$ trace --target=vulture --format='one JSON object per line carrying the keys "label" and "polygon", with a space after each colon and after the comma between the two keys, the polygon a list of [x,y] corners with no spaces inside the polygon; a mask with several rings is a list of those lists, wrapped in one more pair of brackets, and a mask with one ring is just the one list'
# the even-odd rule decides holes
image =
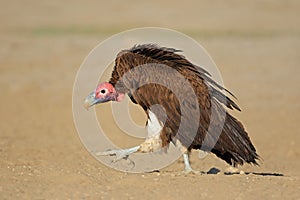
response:
{"label": "vulture", "polygon": [[236,97],[229,91],[212,79],[211,74],[204,69],[192,63],[175,48],[161,47],[155,44],[140,44],[132,47],[132,48],[120,51],[116,57],[113,71],[109,81],[99,84],[94,91],[87,96],[84,102],[85,107],[87,108],[97,104],[111,101],[120,102],[127,94],[133,103],[142,107],[148,118],[146,123],[148,135],[144,142],[138,146],[127,149],[117,150],[110,150],[97,154],[104,156],[116,156],[116,160],[126,159],[131,154],[136,152],[143,153],[152,152],[163,149],[167,149],[170,144],[180,145],[185,166],[185,172],[189,172],[193,171],[189,161],[189,156],[192,149],[196,149],[212,153],[230,165],[236,167],[245,163],[258,165],[259,156],[246,131],[241,122],[231,115],[228,111],[229,109],[241,111],[238,105],[231,99]]}

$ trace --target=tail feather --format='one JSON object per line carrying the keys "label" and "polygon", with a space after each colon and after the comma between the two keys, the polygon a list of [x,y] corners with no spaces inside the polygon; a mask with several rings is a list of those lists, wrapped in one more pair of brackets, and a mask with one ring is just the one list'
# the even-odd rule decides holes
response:
{"label": "tail feather", "polygon": [[258,165],[257,160],[259,160],[259,156],[256,152],[256,150],[243,126],[240,122],[228,113],[226,115],[224,126],[221,134],[215,146],[211,151],[217,156],[225,161],[229,164],[235,166],[244,164],[244,162],[251,164]]}

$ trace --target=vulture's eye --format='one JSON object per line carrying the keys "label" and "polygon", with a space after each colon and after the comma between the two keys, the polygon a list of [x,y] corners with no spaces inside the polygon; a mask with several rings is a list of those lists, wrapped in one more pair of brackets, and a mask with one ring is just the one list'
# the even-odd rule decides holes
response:
{"label": "vulture's eye", "polygon": [[105,88],[104,90],[103,88],[100,92],[101,94],[105,94],[106,92]]}

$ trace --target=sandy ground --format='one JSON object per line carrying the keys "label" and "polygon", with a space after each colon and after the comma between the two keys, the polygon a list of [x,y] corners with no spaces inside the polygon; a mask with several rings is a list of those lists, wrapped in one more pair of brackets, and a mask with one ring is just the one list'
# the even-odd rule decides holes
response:
{"label": "sandy ground", "polygon": [[[299,88],[300,40],[299,1],[231,1],[185,1],[180,4],[175,4],[171,1],[155,2],[130,1],[121,3],[117,1],[108,2],[90,1],[84,3],[79,1],[1,1],[0,16],[0,89],[1,93],[0,116],[0,199],[192,199],[300,199],[300,143],[299,121],[300,117],[300,92]],[[184,167],[181,159],[158,172],[141,174],[128,174],[110,169],[93,158],[81,144],[73,123],[71,104],[73,83],[81,62],[91,49],[108,36],[119,31],[139,26],[159,26],[176,29],[193,37],[207,49],[219,67],[225,83],[236,95],[243,112],[233,114],[243,121],[263,161],[260,167],[244,166],[240,168],[247,172],[256,172],[248,175],[223,175],[227,165],[222,161],[211,155],[202,160],[197,159],[197,152],[193,153],[191,161],[194,168],[203,171],[209,171],[212,167],[221,170],[221,174],[201,175],[182,175],[178,174]],[[133,146],[138,141],[128,138],[125,146]],[[108,118],[104,123],[108,124],[112,122]],[[284,176],[274,176],[280,173]]]}

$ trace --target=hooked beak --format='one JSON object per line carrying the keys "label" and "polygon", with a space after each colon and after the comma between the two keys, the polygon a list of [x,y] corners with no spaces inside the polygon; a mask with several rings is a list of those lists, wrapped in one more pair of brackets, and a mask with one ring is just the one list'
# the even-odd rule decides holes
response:
{"label": "hooked beak", "polygon": [[85,98],[84,103],[84,107],[87,109],[92,106],[98,103],[104,102],[101,100],[103,99],[96,99],[95,95],[96,96],[95,92],[92,92]]}

